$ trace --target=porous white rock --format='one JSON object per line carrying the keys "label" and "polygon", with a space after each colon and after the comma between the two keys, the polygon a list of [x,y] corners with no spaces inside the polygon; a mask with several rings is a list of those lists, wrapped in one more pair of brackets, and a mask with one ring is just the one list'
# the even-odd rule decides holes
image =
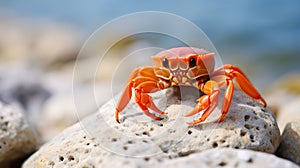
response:
{"label": "porous white rock", "polygon": [[287,124],[282,135],[280,145],[277,152],[276,152],[278,156],[288,159],[300,165],[300,120],[292,122],[291,122]]}
{"label": "porous white rock", "polygon": [[[186,90],[181,93],[182,102],[178,99],[178,95],[174,95],[170,90],[165,93],[159,93],[153,97],[155,102],[160,109],[164,110],[168,113],[163,121],[154,121],[142,113],[135,103],[133,102],[120,114],[121,118],[121,124],[115,123],[114,112],[114,104],[118,99],[103,106],[98,115],[98,123],[92,122],[87,122],[87,124],[83,124],[88,132],[103,132],[96,129],[105,127],[96,125],[100,123],[105,123],[112,128],[104,138],[116,138],[122,142],[125,138],[132,140],[144,138],[154,143],[157,148],[157,152],[162,151],[169,154],[180,155],[184,155],[195,152],[199,152],[207,149],[221,147],[242,148],[249,149],[271,153],[275,152],[279,144],[280,133],[274,117],[272,113],[268,108],[264,108],[261,103],[255,101],[247,96],[243,93],[236,90],[230,109],[223,122],[219,123],[216,121],[220,115],[220,108],[217,108],[208,118],[205,122],[195,126],[189,126],[186,122],[198,119],[201,115],[196,115],[192,117],[183,117],[183,115],[191,111],[195,105],[197,96],[193,95],[194,90]],[[96,139],[102,142],[103,137],[95,135]],[[96,123],[92,127],[90,123]],[[127,150],[126,153],[127,155],[130,150]],[[147,151],[146,149],[141,151]]]}
{"label": "porous white rock", "polygon": [[249,150],[241,149],[221,148],[223,149],[211,149],[197,154],[193,154],[189,156],[184,158],[180,158],[174,161],[169,161],[161,165],[161,167],[168,168],[192,168],[196,167],[207,168],[221,167],[250,168],[256,168],[260,167],[269,168],[298,168],[297,165],[287,160],[279,158],[273,155],[262,152],[253,151]]}
{"label": "porous white rock", "polygon": [[39,144],[38,142],[38,138],[35,131],[31,127],[28,123],[22,112],[11,106],[5,105],[0,102],[0,166],[2,162],[6,162],[22,157],[26,156],[36,150]]}
{"label": "porous white rock", "polygon": [[191,154],[201,152],[213,148],[220,148],[224,147],[256,150],[271,153],[275,152],[279,144],[279,139],[280,133],[272,112],[242,93],[236,90],[230,109],[223,122],[217,123],[216,121],[220,114],[219,108],[215,110],[211,116],[204,122],[196,126],[189,126],[186,122],[198,118],[200,114],[193,117],[183,117],[183,115],[193,109],[197,96],[193,95],[190,91],[182,92],[181,102],[177,94],[173,94],[171,90],[167,90],[166,92],[154,94],[153,98],[158,107],[168,113],[163,121],[155,121],[144,115],[133,101],[130,102],[124,111],[120,113],[121,124],[117,123],[114,116],[115,108],[115,104],[118,99],[114,99],[102,106],[98,112],[89,116],[73,126],[69,128],[45,145],[25,162],[24,167],[53,166],[70,166],[78,165],[82,167],[103,167],[108,166],[119,167],[123,166],[134,167],[142,166],[150,164],[159,164],[168,160],[186,156]]}

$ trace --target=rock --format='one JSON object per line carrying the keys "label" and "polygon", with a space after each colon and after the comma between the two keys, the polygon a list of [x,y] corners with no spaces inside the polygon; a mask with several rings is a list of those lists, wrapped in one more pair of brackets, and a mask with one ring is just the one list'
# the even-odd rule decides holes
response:
{"label": "rock", "polygon": [[24,61],[28,55],[29,46],[31,42],[32,41],[28,40],[32,34],[28,33],[26,28],[24,26],[26,21],[22,21],[13,17],[0,13],[0,28],[1,26],[0,33],[0,64],[4,63],[8,63],[18,61]]}
{"label": "rock", "polygon": [[47,166],[70,167],[75,165],[81,167],[136,167],[151,164],[157,165],[168,160],[186,156],[214,148],[221,148],[225,147],[232,148],[249,149],[271,153],[275,152],[279,144],[279,138],[280,134],[272,112],[268,109],[263,108],[263,105],[253,100],[237,90],[230,109],[224,121],[220,123],[215,122],[219,116],[219,109],[215,110],[205,123],[195,126],[188,126],[187,121],[191,121],[194,117],[182,117],[182,114],[189,112],[195,104],[196,97],[192,94],[188,94],[183,91],[182,103],[169,89],[152,95],[155,102],[159,108],[164,110],[169,113],[163,121],[155,121],[150,119],[144,115],[132,100],[128,106],[121,114],[121,125],[115,121],[114,114],[115,104],[118,99],[110,101],[101,107],[99,111],[81,120],[81,122],[69,127],[60,134],[43,146],[24,163],[24,167],[42,167]]}
{"label": "rock", "polygon": [[22,113],[15,108],[11,106],[4,105],[0,102],[0,163],[9,161],[26,156],[36,150],[39,144],[36,132],[32,129]]}
{"label": "rock", "polygon": [[32,48],[33,54],[37,56],[35,58],[46,66],[52,66],[55,64],[63,64],[67,62],[76,60],[77,54],[80,48],[80,37],[77,31],[73,28],[69,26],[61,24],[47,23],[40,27],[39,37],[38,35],[34,40],[34,47]]}
{"label": "rock", "polygon": [[300,76],[299,72],[292,72],[288,73],[283,76],[269,88],[269,92],[276,91],[274,90],[279,90],[286,91],[286,92],[291,94],[300,95]]}
{"label": "rock", "polygon": [[[220,123],[215,122],[220,115],[220,108],[214,111],[208,118],[206,122],[196,126],[190,127],[186,122],[191,121],[200,117],[199,115],[194,117],[183,117],[183,114],[190,112],[193,108],[198,95],[192,94],[195,90],[186,90],[182,92],[183,97],[182,104],[176,95],[172,95],[172,92],[166,93],[159,93],[154,96],[154,100],[160,109],[164,109],[168,114],[164,121],[154,121],[140,112],[140,110],[135,103],[130,104],[125,111],[120,114],[121,118],[121,124],[116,123],[114,117],[114,101],[103,106],[97,118],[102,118],[110,127],[114,128],[107,137],[118,138],[123,141],[124,136],[136,138],[146,137],[158,147],[158,152],[161,151],[172,154],[181,155],[188,153],[198,152],[212,148],[222,147],[241,148],[256,150],[271,153],[275,152],[279,144],[279,138],[280,134],[274,117],[271,111],[262,107],[262,104],[254,101],[250,98],[242,93],[236,90],[230,109],[224,121]],[[85,124],[84,127],[94,133],[96,130],[89,128],[90,124]],[[101,143],[103,141],[102,137],[96,136]],[[122,135],[115,134],[115,131],[122,132]],[[105,127],[95,125],[92,127],[101,128]]]}
{"label": "rock", "polygon": [[82,38],[78,30],[75,30],[75,28],[65,24],[60,23],[56,23],[49,21],[39,21],[23,18],[22,19],[0,13],[0,37],[1,35],[0,44],[0,63],[7,63],[27,61],[32,60],[35,64],[35,66],[38,65],[48,68],[53,68],[53,65],[62,64],[70,61],[74,61],[80,48]]}
{"label": "rock", "polygon": [[300,97],[298,97],[292,100],[284,106],[281,107],[279,112],[277,116],[277,122],[280,129],[283,132],[287,124],[287,123],[295,121],[300,121],[300,110],[299,112],[300,106]]}
{"label": "rock", "polygon": [[17,64],[13,66],[0,66],[0,101],[4,103],[13,105],[21,109],[28,117],[29,122],[33,124],[40,118],[41,111],[43,104],[51,95],[50,91],[46,87],[43,83],[43,78],[40,71],[34,68],[23,65]]}
{"label": "rock", "polygon": [[43,111],[41,114],[40,118],[37,122],[36,120],[37,128],[38,130],[41,135],[44,142],[47,142],[67,127],[77,122],[79,120],[78,119],[75,112],[76,110],[74,106],[74,103],[71,95],[63,95],[57,94],[59,95],[54,95],[45,102],[43,107]]}
{"label": "rock", "polygon": [[231,167],[240,168],[251,167],[255,168],[259,167],[270,168],[298,168],[298,166],[290,161],[279,158],[273,155],[262,152],[258,152],[249,150],[241,149],[237,150],[237,149],[224,148],[222,149],[211,149],[197,154],[193,154],[189,156],[184,158],[180,158],[174,161],[169,161],[159,166],[166,168],[172,168],[176,167],[178,168],[199,167],[203,168],[224,167]]}
{"label": "rock", "polygon": [[299,107],[300,95],[300,74],[298,73],[288,73],[282,77],[276,82],[272,85],[270,87],[268,92],[266,96],[266,99],[268,103],[268,105],[276,115],[278,125],[282,133],[287,123],[296,120],[300,120],[300,116],[298,111]]}
{"label": "rock", "polygon": [[286,126],[282,135],[280,145],[277,152],[275,153],[279,156],[285,158],[294,162],[300,165],[300,120],[297,121],[288,123]]}
{"label": "rock", "polygon": [[[110,89],[106,89],[110,87],[108,82],[97,83],[93,84],[89,84],[73,83],[73,87],[70,79],[68,79],[64,76],[53,75],[46,77],[45,84],[52,94],[50,98],[45,101],[41,110],[42,112],[38,121],[36,121],[38,130],[42,137],[44,142],[46,142],[51,139],[62,131],[66,128],[78,122],[78,117],[84,117],[94,112],[98,109],[98,106],[93,104],[94,99],[96,98],[98,105],[102,105],[110,99]],[[75,113],[78,111],[74,103],[74,99],[75,99],[81,102],[86,102],[81,104],[80,108],[82,113]],[[95,97],[89,97],[87,90],[91,88],[95,90]],[[72,93],[73,88],[76,93]]]}

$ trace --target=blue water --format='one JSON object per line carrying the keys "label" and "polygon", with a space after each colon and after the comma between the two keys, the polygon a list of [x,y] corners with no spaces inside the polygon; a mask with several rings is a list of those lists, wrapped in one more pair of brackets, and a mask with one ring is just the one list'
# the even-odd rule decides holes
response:
{"label": "blue water", "polygon": [[89,35],[100,26],[109,21],[120,16],[134,12],[151,10],[168,12],[176,14],[185,18],[193,22],[197,25],[205,32],[215,45],[220,54],[227,60],[234,64],[239,64],[241,60],[244,61],[243,67],[250,69],[253,65],[258,66],[251,75],[255,78],[260,81],[261,87],[266,87],[269,82],[290,71],[300,71],[300,0],[281,1],[277,0],[268,0],[262,1],[258,0],[246,1],[231,0],[227,1],[203,1],[196,0],[188,1],[180,1],[172,0],[160,1],[156,0],[148,1],[143,1],[133,0],[126,3],[120,3],[123,1],[109,0],[98,1],[94,0],[89,1],[59,0],[46,1],[34,0],[20,1],[22,0],[2,0],[0,3],[0,9],[4,9],[9,11],[17,16],[38,19],[45,19],[70,24],[79,29],[86,35]]}

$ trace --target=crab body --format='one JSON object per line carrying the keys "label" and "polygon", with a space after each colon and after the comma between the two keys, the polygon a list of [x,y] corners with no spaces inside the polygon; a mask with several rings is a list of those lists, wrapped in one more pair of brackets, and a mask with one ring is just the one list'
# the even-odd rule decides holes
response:
{"label": "crab body", "polygon": [[[227,113],[231,103],[234,89],[233,80],[236,79],[237,85],[239,88],[251,97],[262,102],[266,107],[266,102],[255,88],[250,82],[245,75],[238,67],[228,64],[224,65],[216,70],[214,69],[215,63],[214,58],[214,54],[203,49],[187,47],[181,47],[163,51],[152,57],[153,67],[146,66],[135,69],[130,76],[127,85],[122,94],[116,109],[116,121],[119,122],[119,114],[126,106],[129,102],[132,96],[132,90],[134,90],[135,98],[136,102],[146,115],[156,120],[161,120],[162,118],[155,115],[154,112],[162,115],[166,113],[157,108],[149,94],[161,90],[175,86],[189,86],[197,88],[205,94],[196,101],[198,102],[192,111],[184,116],[191,116],[200,112],[203,112],[201,118],[189,123],[191,125],[195,125],[203,122],[218,105],[219,97],[221,88],[227,86],[223,99],[222,112],[218,122],[222,121]],[[154,113],[149,112],[150,108]]]}
{"label": "crab body", "polygon": [[[193,86],[197,84],[197,80],[202,77],[207,77],[214,69],[214,54],[201,49],[185,47],[175,48],[169,50],[163,51],[152,57],[154,67],[160,68],[162,67],[168,69],[171,76],[170,80],[174,86],[184,85],[187,86]],[[159,76],[160,78],[164,78],[164,76]]]}

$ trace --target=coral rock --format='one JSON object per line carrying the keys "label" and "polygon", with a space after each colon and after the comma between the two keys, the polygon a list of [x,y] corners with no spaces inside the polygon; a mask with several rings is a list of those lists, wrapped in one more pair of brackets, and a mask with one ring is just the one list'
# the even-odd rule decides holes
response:
{"label": "coral rock", "polygon": [[287,124],[285,128],[281,138],[281,142],[277,152],[276,152],[278,156],[288,159],[300,165],[300,119],[299,121],[291,122]]}
{"label": "coral rock", "polygon": [[87,117],[64,131],[59,135],[45,145],[25,162],[24,167],[29,167],[53,165],[58,166],[72,166],[76,165],[90,167],[136,167],[148,165],[158,165],[164,162],[207,150],[214,148],[233,148],[248,149],[270,153],[274,153],[279,145],[279,141],[280,133],[273,115],[269,109],[265,109],[262,104],[253,100],[243,93],[236,90],[229,112],[221,123],[217,123],[217,120],[220,115],[220,109],[218,108],[208,117],[207,121],[195,126],[189,126],[186,122],[193,120],[198,118],[200,114],[192,117],[184,117],[182,116],[192,110],[195,104],[196,96],[187,92],[182,92],[181,101],[177,95],[172,93],[170,89],[152,95],[154,101],[160,109],[164,110],[168,113],[162,121],[155,121],[144,115],[132,100],[120,115],[121,124],[117,123],[114,116],[115,104],[118,99],[112,100],[102,106],[98,112]]}
{"label": "coral rock", "polygon": [[38,146],[38,139],[36,133],[30,126],[22,113],[16,109],[10,106],[5,106],[0,102],[0,162],[7,162],[19,158],[26,156],[36,150]]}

